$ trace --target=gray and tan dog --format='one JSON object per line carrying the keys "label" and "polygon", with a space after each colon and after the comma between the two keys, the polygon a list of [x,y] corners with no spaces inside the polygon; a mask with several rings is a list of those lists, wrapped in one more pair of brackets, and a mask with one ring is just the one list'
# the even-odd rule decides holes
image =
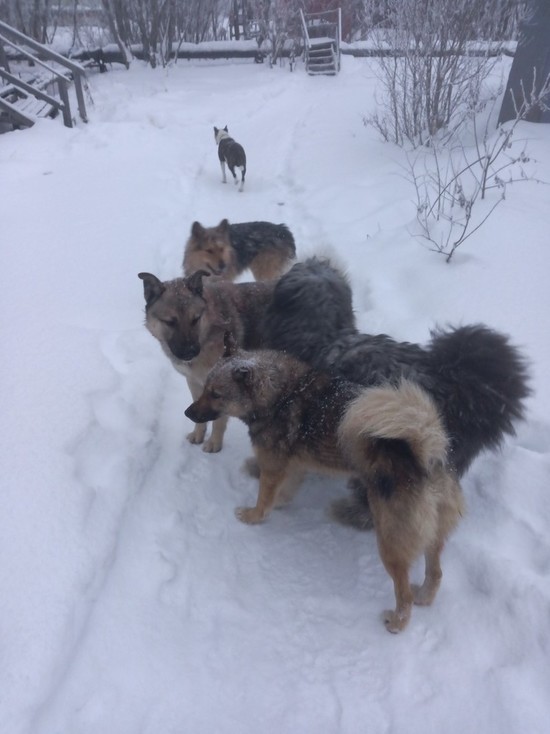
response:
{"label": "gray and tan dog", "polygon": [[241,180],[239,190],[241,193],[244,187],[246,171],[246,155],[243,147],[230,136],[227,125],[222,129],[214,128],[214,134],[216,143],[218,147],[218,153],[222,174],[222,182],[227,183],[225,165],[227,164],[235,182],[237,186],[238,181],[235,169],[238,168],[241,173]]}
{"label": "gray and tan dog", "polygon": [[[388,383],[397,385],[403,378],[413,382],[428,392],[435,402],[450,440],[448,462],[460,479],[480,452],[500,447],[506,435],[514,435],[516,425],[526,414],[526,398],[531,394],[528,361],[507,336],[481,323],[434,330],[426,345],[397,341],[385,334],[363,334],[358,331],[353,317],[351,292],[347,278],[332,267],[329,282],[326,276],[327,264],[323,265],[322,276],[314,278],[309,265],[298,263],[277,282],[265,321],[265,343],[271,348],[286,352],[318,369],[367,387]],[[364,488],[353,481],[353,494],[334,503],[334,516],[342,522],[363,529],[373,526]]]}
{"label": "gray and tan dog", "polygon": [[[381,559],[394,584],[396,609],[385,612],[384,621],[389,632],[400,632],[409,621],[413,602],[422,605],[432,604],[442,577],[440,558],[444,542],[458,521],[463,509],[461,489],[453,473],[447,469],[447,437],[433,401],[423,389],[406,380],[392,386],[365,388],[315,370],[290,356],[268,350],[249,352],[237,349],[233,340],[226,335],[225,358],[219,361],[207,377],[203,393],[184,413],[194,421],[218,420],[222,416],[235,416],[247,423],[259,470],[259,491],[255,507],[237,508],[236,514],[244,523],[258,523],[266,519],[273,507],[289,501],[309,470],[359,477],[367,493],[373,517]],[[423,552],[426,564],[425,579],[421,587],[410,586],[409,571],[414,560]]]}
{"label": "gray and tan dog", "polygon": [[[175,369],[186,378],[193,399],[197,399],[201,393],[208,373],[223,353],[223,333],[230,329],[239,343],[248,348],[261,347],[263,315],[273,292],[274,282],[265,282],[235,284],[227,281],[211,282],[206,271],[198,271],[188,278],[179,278],[163,282],[151,273],[138,273],[143,282],[145,302],[145,321],[147,329],[159,342],[163,351]],[[227,421],[225,416],[214,421],[210,438],[205,442],[207,423],[197,425],[187,438],[192,444],[203,444],[203,451],[213,453],[221,450]]]}
{"label": "gray and tan dog", "polygon": [[183,261],[184,274],[189,275],[200,269],[207,270],[214,276],[228,280],[232,280],[249,268],[256,280],[267,280],[277,278],[290,267],[296,253],[294,237],[286,225],[262,221],[257,221],[231,224],[224,218],[216,227],[205,227],[196,220],[192,225],[190,235],[186,244]]}

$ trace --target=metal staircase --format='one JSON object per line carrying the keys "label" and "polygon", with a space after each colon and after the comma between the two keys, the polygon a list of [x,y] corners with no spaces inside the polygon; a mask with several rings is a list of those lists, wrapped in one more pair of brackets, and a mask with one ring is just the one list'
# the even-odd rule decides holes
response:
{"label": "metal staircase", "polygon": [[341,41],[341,8],[319,13],[309,13],[305,14],[300,9],[304,37],[305,59],[306,71],[311,75],[335,75],[340,71]]}
{"label": "metal staircase", "polygon": [[[87,114],[84,93],[85,69],[79,64],[69,60],[0,20],[0,123],[6,124],[12,129],[32,126],[39,117],[54,117],[61,112],[64,124],[68,127],[74,126],[70,105],[69,87],[73,82],[76,95],[78,111],[82,120],[87,122]],[[19,58],[25,58],[32,66],[27,67],[30,71],[16,74],[5,48],[11,48]]]}

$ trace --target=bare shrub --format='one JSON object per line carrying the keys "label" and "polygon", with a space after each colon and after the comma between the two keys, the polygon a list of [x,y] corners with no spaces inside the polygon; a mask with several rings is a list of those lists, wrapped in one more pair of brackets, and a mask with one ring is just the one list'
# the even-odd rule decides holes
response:
{"label": "bare shrub", "polygon": [[386,0],[383,14],[378,10],[381,26],[375,35],[381,55],[378,70],[383,92],[378,111],[364,120],[374,126],[386,140],[401,145],[408,143],[414,147],[431,143],[435,136],[459,127],[468,116],[470,109],[478,104],[483,83],[495,63],[498,44],[478,40],[492,38],[497,31],[494,27],[497,19],[501,22],[504,0],[487,0],[483,4],[469,0]]}
{"label": "bare shrub", "polygon": [[[488,115],[485,102],[470,112],[470,118],[473,143],[470,147],[459,141],[446,150],[436,144],[409,160],[409,175],[415,187],[417,216],[422,236],[429,242],[433,250],[445,256],[449,263],[456,250],[485,223],[495,209],[506,197],[507,187],[515,181],[536,181],[529,165],[532,161],[527,151],[527,140],[515,140],[518,125],[536,107],[546,108],[545,98],[550,92],[550,74],[539,88],[535,73],[531,90],[522,90],[522,99],[515,102],[515,119],[494,131],[497,96],[493,96]],[[480,124],[481,115],[485,116],[485,124]]]}

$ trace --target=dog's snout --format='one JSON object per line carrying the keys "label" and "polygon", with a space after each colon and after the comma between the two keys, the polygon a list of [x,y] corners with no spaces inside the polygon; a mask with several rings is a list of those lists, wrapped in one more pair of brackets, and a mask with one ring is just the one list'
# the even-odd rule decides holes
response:
{"label": "dog's snout", "polygon": [[197,417],[196,416],[196,410],[195,403],[192,403],[184,412],[185,416],[189,418],[191,420],[195,422],[199,422]]}
{"label": "dog's snout", "polygon": [[220,417],[220,413],[207,406],[200,406],[200,401],[196,401],[187,408],[183,414],[195,423],[202,423],[215,420]]}
{"label": "dog's snout", "polygon": [[200,346],[192,345],[186,345],[182,346],[174,343],[169,343],[170,350],[175,357],[183,361],[190,361],[199,355],[200,351]]}

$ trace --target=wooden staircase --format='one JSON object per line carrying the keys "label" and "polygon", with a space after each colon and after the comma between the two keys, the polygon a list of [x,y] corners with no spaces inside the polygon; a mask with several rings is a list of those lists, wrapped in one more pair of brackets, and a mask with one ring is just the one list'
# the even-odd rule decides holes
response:
{"label": "wooden staircase", "polygon": [[[81,119],[86,122],[87,116],[84,92],[85,76],[85,69],[79,64],[69,60],[0,20],[0,129],[17,129],[33,126],[39,117],[54,117],[61,113],[64,124],[68,127],[73,127],[73,118],[70,105],[69,86],[74,84],[79,114]],[[12,49],[19,59],[23,58],[29,63],[24,72],[15,73],[6,48]]]}
{"label": "wooden staircase", "polygon": [[341,41],[341,9],[339,9],[318,13],[304,13],[300,9],[304,37],[305,59],[306,71],[311,75],[335,75],[340,71]]}

